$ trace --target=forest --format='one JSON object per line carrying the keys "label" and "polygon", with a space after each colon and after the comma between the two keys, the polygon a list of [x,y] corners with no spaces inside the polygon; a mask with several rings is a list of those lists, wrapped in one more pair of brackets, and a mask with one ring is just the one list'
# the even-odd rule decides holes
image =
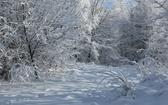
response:
{"label": "forest", "polygon": [[[43,84],[47,84],[55,89],[57,88],[56,84],[60,85],[57,91],[62,91],[61,88],[65,88],[67,91],[66,87],[62,87],[64,82],[69,86],[73,85],[72,89],[78,87],[78,85],[83,84],[79,89],[83,94],[88,93],[89,89],[92,90],[92,96],[100,94],[104,94],[110,96],[108,102],[102,99],[102,102],[97,101],[93,103],[91,100],[87,99],[89,103],[82,103],[74,102],[60,103],[66,101],[64,100],[57,103],[48,97],[39,98],[42,100],[46,98],[51,101],[45,101],[43,104],[48,105],[136,105],[143,105],[139,103],[139,101],[131,102],[125,101],[127,98],[136,99],[136,94],[141,94],[147,97],[152,97],[154,93],[151,92],[154,88],[158,97],[156,103],[151,102],[156,99],[151,98],[144,105],[164,105],[168,102],[165,98],[168,94],[168,11],[168,0],[0,0],[0,89],[0,105],[30,105],[31,102],[36,104],[34,105],[42,105],[43,102],[35,102],[36,98],[33,98],[34,102],[30,100],[15,102],[20,99],[18,96],[9,99],[4,94],[8,95],[17,94],[13,92],[18,84],[26,90],[17,90],[25,99],[25,93],[30,94],[29,89],[34,86],[38,89],[32,91],[37,91],[43,88],[47,90],[49,87],[41,85]],[[93,87],[89,87],[86,81],[90,81],[94,83]],[[145,101],[145,98],[140,97],[141,101]],[[12,92],[6,92],[6,87]],[[87,92],[82,89],[89,88]],[[151,91],[149,88],[142,88],[144,87],[151,87]],[[101,93],[97,92],[98,87]],[[54,95],[52,96],[60,97],[59,95]],[[39,96],[40,94],[31,93]],[[54,85],[50,85],[52,81]],[[48,94],[48,90],[44,95]],[[148,92],[144,89],[149,89]],[[71,100],[71,95],[68,99]],[[81,96],[84,101],[84,96]],[[69,79],[71,82],[67,83]],[[52,90],[52,92],[57,90]]]}

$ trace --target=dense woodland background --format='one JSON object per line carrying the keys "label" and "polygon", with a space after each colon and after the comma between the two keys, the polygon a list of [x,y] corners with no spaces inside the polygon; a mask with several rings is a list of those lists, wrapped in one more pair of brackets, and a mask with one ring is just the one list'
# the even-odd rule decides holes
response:
{"label": "dense woodland background", "polygon": [[67,64],[71,63],[75,65],[75,62],[86,62],[84,63],[94,62],[95,64],[117,66],[129,64],[130,65],[140,64],[144,65],[152,62],[156,65],[168,68],[168,0],[131,0],[127,1],[123,0],[0,0],[0,79],[12,82],[23,81],[31,81],[42,78],[41,76],[47,75],[50,72],[55,73],[67,68]]}

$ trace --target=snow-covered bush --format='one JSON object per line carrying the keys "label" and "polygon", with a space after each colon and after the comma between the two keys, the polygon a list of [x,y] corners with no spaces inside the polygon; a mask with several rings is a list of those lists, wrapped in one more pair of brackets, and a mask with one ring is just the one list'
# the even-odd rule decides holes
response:
{"label": "snow-covered bush", "polygon": [[133,91],[134,91],[131,85],[132,85],[129,79],[127,78],[129,77],[127,77],[119,70],[118,74],[119,73],[118,79],[119,83],[119,87],[117,88],[121,91],[121,95],[124,96],[130,96],[128,95],[133,96]]}
{"label": "snow-covered bush", "polygon": [[13,83],[22,83],[29,82],[33,81],[38,78],[41,79],[40,75],[39,74],[37,78],[37,74],[36,76],[35,72],[36,71],[34,67],[24,65],[19,63],[20,64],[13,64],[12,67],[11,67],[9,72],[11,76],[10,78],[10,82]]}
{"label": "snow-covered bush", "polygon": [[[121,68],[115,68],[117,69],[116,73],[115,71],[110,71],[106,72],[108,71],[102,72],[102,73],[106,75],[102,80],[101,82],[100,80],[100,85],[103,81],[107,81],[107,84],[111,84],[109,85],[107,85],[107,88],[112,88],[109,90],[113,90],[111,91],[114,96],[116,97],[127,96],[132,96],[130,97],[135,98],[134,96],[133,81],[128,77],[121,71]],[[105,84],[106,86],[106,82]]]}

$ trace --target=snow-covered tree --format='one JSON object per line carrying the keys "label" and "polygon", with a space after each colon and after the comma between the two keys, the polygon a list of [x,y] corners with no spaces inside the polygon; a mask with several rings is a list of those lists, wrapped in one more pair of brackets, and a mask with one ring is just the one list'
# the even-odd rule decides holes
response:
{"label": "snow-covered tree", "polygon": [[78,48],[79,52],[80,52],[77,56],[77,60],[81,62],[98,62],[98,57],[99,55],[97,49],[97,45],[96,43],[92,41],[93,30],[100,24],[102,19],[106,16],[107,10],[108,9],[104,8],[104,2],[105,4],[106,0],[81,0],[81,2],[80,7],[81,7],[83,11],[81,11],[82,16],[81,14],[83,25],[82,23],[81,30],[83,30],[83,36],[84,36],[82,41],[81,42],[82,47]]}
{"label": "snow-covered tree", "polygon": [[[120,59],[117,46],[119,43],[119,29],[121,22],[122,24],[123,16],[124,18],[127,14],[128,10],[126,10],[126,5],[124,1],[108,0],[99,0],[101,1],[94,0],[90,0],[92,1],[86,3],[87,5],[85,9],[89,12],[86,12],[87,15],[83,15],[85,16],[86,24],[84,28],[85,36],[86,36],[85,40],[82,41],[83,45],[83,48],[79,50],[81,52],[78,56],[78,61],[89,62],[95,62],[95,63],[108,65],[110,64],[114,65],[118,65],[120,63],[119,59]],[[109,5],[104,5],[107,3]],[[90,9],[89,7],[90,5]]]}
{"label": "snow-covered tree", "polygon": [[0,0],[0,20],[1,18],[0,25],[1,23],[0,30],[0,41],[1,39],[0,46],[1,54],[0,58],[1,68],[2,68],[1,72],[1,76],[8,75],[3,78],[10,79],[6,77],[10,77],[15,81],[14,79],[20,78],[16,76],[21,75],[20,79],[25,77],[29,78],[31,76],[28,74],[35,75],[34,77],[39,78],[38,72],[41,71],[48,70],[52,68],[58,69],[59,67],[63,67],[65,59],[68,59],[72,54],[71,48],[75,46],[78,40],[78,35],[79,31],[75,28],[77,25],[77,21],[79,18],[78,11],[77,6],[78,8],[78,1],[70,1],[64,0],[61,2],[58,0],[17,0],[19,1],[13,0]]}
{"label": "snow-covered tree", "polygon": [[152,27],[150,26],[149,25],[148,21],[151,15],[151,10],[148,2],[145,1],[147,0],[136,0],[137,4],[136,6],[132,8],[130,12],[130,16],[129,20],[123,21],[123,23],[120,30],[121,34],[120,45],[119,44],[120,52],[121,56],[128,58],[130,60],[134,61],[138,61],[144,58],[145,56],[145,51],[147,48],[147,43],[149,38],[151,34],[151,31]]}
{"label": "snow-covered tree", "polygon": [[154,26],[153,34],[150,38],[149,43],[149,47],[147,51],[147,55],[145,56],[150,57],[152,57],[157,61],[161,63],[167,67],[168,67],[168,37],[168,1],[166,0],[161,1],[157,0],[152,0],[153,6],[154,11],[155,9],[155,13],[154,15],[151,19],[150,21]]}
{"label": "snow-covered tree", "polygon": [[115,3],[111,6],[109,7],[105,7],[107,8],[107,12],[105,16],[102,19],[101,17],[101,21],[98,26],[94,29],[93,28],[92,35],[92,41],[96,43],[97,44],[97,48],[99,56],[98,59],[100,64],[107,65],[112,65],[116,66],[120,63],[119,59],[120,59],[118,51],[119,37],[119,29],[120,23],[122,19],[122,16],[120,15],[124,15],[122,13],[121,7],[120,9],[122,3],[120,2],[122,1],[117,1],[119,2],[113,2]]}

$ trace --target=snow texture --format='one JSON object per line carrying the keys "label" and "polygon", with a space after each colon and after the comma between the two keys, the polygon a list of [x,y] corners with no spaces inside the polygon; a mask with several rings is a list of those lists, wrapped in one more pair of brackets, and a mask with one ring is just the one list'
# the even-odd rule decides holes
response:
{"label": "snow texture", "polygon": [[[139,71],[136,66],[111,67],[109,66],[100,66],[92,64],[83,64],[79,63],[76,67],[68,67],[70,68],[67,72],[63,73],[65,75],[61,75],[54,77],[48,77],[45,82],[41,82],[37,81],[33,83],[26,83],[18,85],[19,84],[9,84],[1,81],[0,88],[0,105],[58,105],[167,105],[168,101],[167,99],[168,95],[168,91],[167,86],[168,81],[167,78],[160,74],[152,74],[144,77],[144,80],[140,79]],[[132,94],[125,96],[120,95],[120,87],[118,87],[119,81],[118,79],[111,80],[107,78],[104,80],[102,79],[109,76],[109,73],[115,74],[114,76],[120,75],[120,73],[124,74],[128,81],[131,85],[132,90]]]}

